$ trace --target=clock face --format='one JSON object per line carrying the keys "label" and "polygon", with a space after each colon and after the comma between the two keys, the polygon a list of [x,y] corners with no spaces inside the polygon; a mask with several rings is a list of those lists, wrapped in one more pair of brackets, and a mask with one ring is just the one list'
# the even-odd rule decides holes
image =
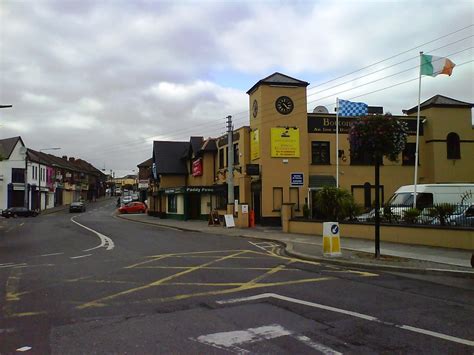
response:
{"label": "clock face", "polygon": [[255,101],[254,99],[252,108],[253,112],[253,117],[255,118],[257,116],[258,110],[258,104],[256,99]]}
{"label": "clock face", "polygon": [[294,105],[293,101],[289,97],[285,96],[281,96],[276,100],[275,104],[276,110],[280,113],[285,115],[290,113],[293,111]]}

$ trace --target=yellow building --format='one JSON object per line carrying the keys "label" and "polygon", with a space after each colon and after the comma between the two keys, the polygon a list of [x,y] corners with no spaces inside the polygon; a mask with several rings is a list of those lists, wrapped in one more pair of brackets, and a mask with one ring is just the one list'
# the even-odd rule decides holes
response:
{"label": "yellow building", "polygon": [[[302,216],[304,203],[310,205],[313,192],[326,185],[336,186],[336,161],[339,160],[339,185],[353,194],[357,202],[369,208],[374,202],[374,168],[369,157],[352,157],[347,135],[350,125],[357,118],[339,117],[339,148],[336,153],[336,138],[335,115],[320,107],[313,113],[307,113],[307,87],[309,83],[279,73],[275,73],[257,82],[248,92],[249,98],[250,124],[234,131],[234,170],[235,199],[241,204],[247,204],[255,213],[255,221],[265,224],[276,224],[280,222],[282,204],[293,203],[295,216]],[[184,218],[206,218],[212,210],[218,209],[222,215],[235,201],[227,201],[227,188],[225,181],[227,170],[227,136],[205,140],[201,137],[191,137],[190,142],[154,142],[153,157],[154,182],[149,213],[163,217]],[[437,95],[421,104],[421,117],[418,183],[474,182],[474,132],[471,121],[472,104]],[[408,144],[396,163],[384,158],[380,171],[381,187],[381,202],[386,201],[399,186],[413,184],[416,129],[416,107],[404,111],[405,116],[395,116],[408,124],[409,132]]]}

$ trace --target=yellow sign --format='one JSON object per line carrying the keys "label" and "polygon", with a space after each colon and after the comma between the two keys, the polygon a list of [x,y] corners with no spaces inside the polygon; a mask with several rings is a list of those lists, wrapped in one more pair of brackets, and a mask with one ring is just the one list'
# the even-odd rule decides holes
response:
{"label": "yellow sign", "polygon": [[251,156],[251,160],[255,160],[260,158],[260,148],[259,135],[259,131],[260,130],[256,129],[252,131],[251,132]]}
{"label": "yellow sign", "polygon": [[299,128],[271,128],[271,157],[284,157],[289,158],[296,157],[300,157],[300,145]]}

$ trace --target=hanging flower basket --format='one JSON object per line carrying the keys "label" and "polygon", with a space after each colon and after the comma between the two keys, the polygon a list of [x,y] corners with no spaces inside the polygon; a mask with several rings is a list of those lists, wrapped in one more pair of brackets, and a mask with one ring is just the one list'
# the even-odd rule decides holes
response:
{"label": "hanging flower basket", "polygon": [[367,153],[374,157],[380,157],[385,156],[392,161],[396,161],[399,155],[403,150],[407,141],[408,129],[406,123],[394,118],[389,114],[386,115],[366,116],[355,121],[351,126],[348,137],[350,144],[351,153],[357,155]]}

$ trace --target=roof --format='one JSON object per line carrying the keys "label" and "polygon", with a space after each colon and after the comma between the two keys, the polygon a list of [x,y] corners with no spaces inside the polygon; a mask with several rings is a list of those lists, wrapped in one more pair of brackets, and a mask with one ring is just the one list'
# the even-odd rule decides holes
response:
{"label": "roof", "polygon": [[101,171],[88,162],[82,159],[74,159],[74,161],[68,160],[54,155],[48,154],[41,152],[28,148],[27,151],[28,160],[50,166],[69,170],[84,173],[88,173],[92,175],[101,176],[101,175],[105,176],[105,174]]}
{"label": "roof", "polygon": [[202,151],[205,152],[213,152],[217,151],[217,148],[216,139],[210,138],[208,138],[203,144],[201,148]]}
{"label": "roof", "polygon": [[24,144],[20,136],[15,136],[17,137],[13,137],[0,140],[0,157],[5,159],[9,159],[10,156],[18,142],[19,141],[21,142],[24,147]]}
{"label": "roof", "polygon": [[190,148],[190,142],[161,141],[154,141],[153,148],[153,160],[156,165],[156,170],[157,174],[163,174],[186,175],[188,174],[186,163],[186,158]]}
{"label": "roof", "polygon": [[[474,107],[473,103],[469,103],[450,98],[442,95],[436,95],[420,104],[420,110],[427,109],[433,107],[458,108],[470,108]],[[417,112],[418,106],[415,106],[411,108],[402,112],[409,115]]]}
{"label": "roof", "polygon": [[138,168],[147,168],[152,166],[153,162],[153,158],[150,158],[145,161],[137,165]]}
{"label": "roof", "polygon": [[306,87],[310,84],[308,82],[299,80],[278,72],[276,72],[265,78],[260,80],[247,91],[247,94],[251,94],[257,87],[263,84],[269,85],[282,86],[291,86],[302,87]]}
{"label": "roof", "polygon": [[191,154],[191,156],[193,152],[196,157],[200,151],[204,141],[202,136],[193,136],[191,137],[190,138],[190,149],[192,150]]}

